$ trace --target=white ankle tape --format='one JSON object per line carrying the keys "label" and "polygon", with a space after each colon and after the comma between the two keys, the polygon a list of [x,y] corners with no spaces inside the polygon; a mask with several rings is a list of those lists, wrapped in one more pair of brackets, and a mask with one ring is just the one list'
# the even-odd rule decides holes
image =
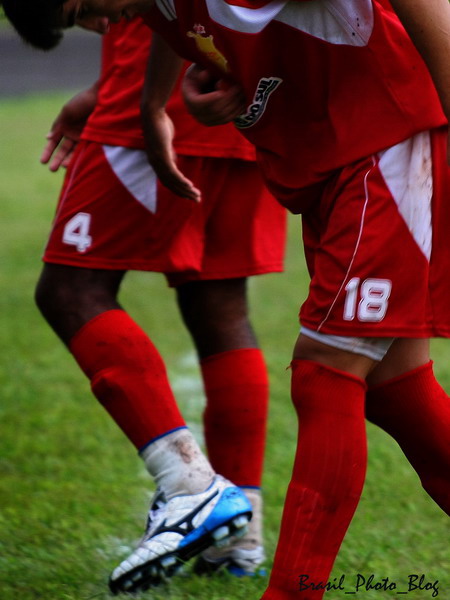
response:
{"label": "white ankle tape", "polygon": [[150,474],[154,477],[156,485],[162,489],[168,499],[174,496],[185,494],[193,494],[202,492],[210,485],[215,474],[209,462],[204,455],[190,431],[186,427],[172,432],[156,440],[147,446],[140,454]]}

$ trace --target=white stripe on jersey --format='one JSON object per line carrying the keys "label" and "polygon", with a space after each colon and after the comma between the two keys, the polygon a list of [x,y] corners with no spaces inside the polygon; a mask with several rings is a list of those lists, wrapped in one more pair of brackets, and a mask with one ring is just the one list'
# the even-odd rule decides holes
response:
{"label": "white stripe on jersey", "polygon": [[229,4],[224,0],[206,0],[206,4],[210,17],[217,23],[235,31],[243,33],[249,33],[253,34],[258,33],[264,29],[270,21],[274,20],[277,15],[285,6],[288,0],[273,0],[261,8],[257,8],[253,9]]}
{"label": "white stripe on jersey", "polygon": [[144,151],[117,146],[103,145],[103,149],[106,157],[113,171],[120,181],[136,200],[152,213],[156,213],[157,199],[157,179],[154,171],[148,162],[147,154]]}
{"label": "white stripe on jersey", "polygon": [[379,168],[404,220],[417,244],[427,259],[430,260],[432,245],[432,214],[431,207],[433,188],[431,145],[429,132],[423,132],[380,153]]}
{"label": "white stripe on jersey", "polygon": [[174,0],[156,0],[156,4],[161,13],[170,21],[175,20],[177,17],[175,8],[174,4]]}
{"label": "white stripe on jersey", "polygon": [[263,7],[253,9],[231,5],[224,0],[205,0],[210,17],[218,24],[238,32],[253,34],[261,32],[273,19],[319,39],[338,45],[365,46],[369,41],[374,25],[374,18],[372,0],[311,0],[307,2],[289,2],[285,0],[273,0]]}

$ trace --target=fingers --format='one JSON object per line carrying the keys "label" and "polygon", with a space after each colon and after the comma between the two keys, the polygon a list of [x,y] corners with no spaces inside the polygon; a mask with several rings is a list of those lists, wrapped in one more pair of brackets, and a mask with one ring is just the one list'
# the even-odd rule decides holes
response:
{"label": "fingers", "polygon": [[46,137],[47,141],[46,145],[45,145],[40,158],[40,163],[47,164],[50,158],[61,140],[62,136],[56,135],[51,131]]}
{"label": "fingers", "polygon": [[61,167],[67,167],[69,164],[73,154],[77,142],[70,138],[57,135],[51,133],[47,135],[48,141],[44,148],[40,159],[41,163],[45,164],[49,163],[49,167],[50,171],[55,172]]}
{"label": "fingers", "polygon": [[166,154],[150,157],[150,162],[160,182],[167,188],[175,194],[182,197],[187,198],[197,203],[201,201],[201,193],[199,189],[195,187],[192,181],[185,176],[178,168],[175,162],[171,156]]}
{"label": "fingers", "polygon": [[225,124],[233,120],[245,110],[245,96],[240,86],[234,85],[230,85],[226,82],[222,80],[213,80],[211,76],[207,71],[191,67],[186,74],[183,83],[183,95],[189,111],[198,121],[205,125],[210,126]]}
{"label": "fingers", "polygon": [[244,111],[245,107],[239,92],[238,94],[230,93],[230,90],[223,91],[218,89],[217,91],[206,94],[199,100],[199,108],[201,107],[203,118],[205,123],[210,126],[226,124],[233,120]]}
{"label": "fingers", "polygon": [[183,173],[177,169],[160,169],[156,168],[155,170],[161,183],[176,195],[189,199],[197,203],[201,202],[201,193],[199,189],[195,187],[192,181],[185,177]]}
{"label": "fingers", "polygon": [[201,193],[189,180],[173,179],[163,184],[175,194],[183,198],[189,199],[196,203],[201,203]]}
{"label": "fingers", "polygon": [[188,99],[187,103],[189,111],[193,116],[203,124],[207,126],[223,125],[232,121],[240,114],[244,111],[245,105],[239,97],[235,96],[231,96],[226,92],[219,90],[201,95]]}
{"label": "fingers", "polygon": [[73,149],[67,153],[67,154],[60,164],[61,167],[66,168],[68,167],[72,159],[74,153],[75,145],[77,144],[75,144]]}

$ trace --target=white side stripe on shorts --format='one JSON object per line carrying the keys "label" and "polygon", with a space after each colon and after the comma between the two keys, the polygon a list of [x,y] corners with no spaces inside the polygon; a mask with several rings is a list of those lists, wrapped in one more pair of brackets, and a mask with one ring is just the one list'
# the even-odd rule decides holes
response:
{"label": "white side stripe on shorts", "polygon": [[152,213],[156,213],[157,199],[157,179],[154,171],[149,163],[145,151],[116,146],[103,145],[103,149],[106,157],[112,169],[121,182],[134,197],[134,198]]}
{"label": "white side stripe on shorts", "polygon": [[407,140],[380,153],[379,167],[385,181],[398,207],[399,211],[418,246],[429,261],[432,247],[432,222],[431,205],[433,190],[431,147],[430,135],[428,131],[422,132]]}

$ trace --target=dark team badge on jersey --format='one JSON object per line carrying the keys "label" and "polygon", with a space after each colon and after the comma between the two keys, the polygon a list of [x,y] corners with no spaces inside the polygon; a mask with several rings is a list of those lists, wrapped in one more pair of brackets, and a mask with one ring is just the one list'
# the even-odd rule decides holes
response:
{"label": "dark team badge on jersey", "polygon": [[234,120],[236,127],[242,129],[251,127],[260,119],[264,112],[270,96],[283,81],[281,78],[273,77],[262,77],[259,82],[252,103],[248,107],[246,113],[239,116]]}

